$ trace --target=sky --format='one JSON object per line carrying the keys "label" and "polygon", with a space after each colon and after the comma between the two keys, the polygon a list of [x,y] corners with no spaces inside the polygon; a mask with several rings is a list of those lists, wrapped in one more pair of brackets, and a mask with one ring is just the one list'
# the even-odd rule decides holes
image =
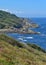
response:
{"label": "sky", "polygon": [[0,0],[0,10],[2,10],[10,12],[17,15],[17,16],[24,17],[46,17],[46,0]]}

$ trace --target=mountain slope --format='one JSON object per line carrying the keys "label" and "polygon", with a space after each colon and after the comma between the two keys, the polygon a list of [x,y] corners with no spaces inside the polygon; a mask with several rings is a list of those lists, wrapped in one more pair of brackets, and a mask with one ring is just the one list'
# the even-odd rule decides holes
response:
{"label": "mountain slope", "polygon": [[7,12],[0,10],[0,28],[9,28],[10,26],[13,27],[21,27],[21,24],[20,24],[22,20],[18,17],[15,15],[8,12]]}
{"label": "mountain slope", "polygon": [[0,35],[0,65],[46,65],[46,53],[45,53],[41,50],[40,52],[36,47],[36,49],[32,47],[32,44],[31,46],[24,44],[20,43],[17,41],[5,35]]}
{"label": "mountain slope", "polygon": [[8,12],[7,12],[0,10],[0,29],[4,29],[13,28],[21,28],[25,26],[28,27],[26,26],[37,27],[39,26],[35,24],[30,24],[28,19],[24,18],[17,17],[17,16]]}

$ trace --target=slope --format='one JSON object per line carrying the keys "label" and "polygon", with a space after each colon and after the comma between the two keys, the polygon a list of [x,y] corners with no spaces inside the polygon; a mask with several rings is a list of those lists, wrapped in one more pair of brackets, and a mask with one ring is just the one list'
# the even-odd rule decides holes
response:
{"label": "slope", "polygon": [[0,34],[0,65],[46,65],[46,53],[41,50],[40,52],[37,48],[36,49],[32,47],[32,44],[31,46],[21,43],[20,43],[17,41],[7,36],[2,34],[1,36]]}
{"label": "slope", "polygon": [[29,21],[29,19],[17,17],[16,15],[11,13],[0,10],[0,29],[4,29],[13,28],[22,28],[23,26],[23,25],[27,27],[27,26],[31,25],[31,27],[38,27],[38,25],[34,24],[30,24]]}

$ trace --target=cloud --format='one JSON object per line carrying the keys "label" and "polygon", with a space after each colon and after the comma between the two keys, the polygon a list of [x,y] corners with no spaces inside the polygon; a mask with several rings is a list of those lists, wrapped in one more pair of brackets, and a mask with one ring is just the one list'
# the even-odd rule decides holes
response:
{"label": "cloud", "polygon": [[9,10],[7,9],[0,9],[0,10],[7,11]]}
{"label": "cloud", "polygon": [[17,14],[21,14],[25,12],[23,11],[18,11],[20,10],[14,12]]}
{"label": "cloud", "polygon": [[12,11],[14,10],[10,11],[9,9],[0,9],[1,10],[12,13],[21,14],[25,13],[23,12],[25,11],[16,10]]}
{"label": "cloud", "polygon": [[8,9],[0,9],[0,10],[12,13],[14,13]]}

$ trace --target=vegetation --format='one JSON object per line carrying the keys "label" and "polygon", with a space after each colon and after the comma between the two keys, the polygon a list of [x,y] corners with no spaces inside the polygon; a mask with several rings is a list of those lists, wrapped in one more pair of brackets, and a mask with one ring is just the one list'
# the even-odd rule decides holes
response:
{"label": "vegetation", "polygon": [[43,52],[46,53],[46,51],[38,46],[39,45],[33,44],[28,44],[30,43],[26,44],[33,48]]}
{"label": "vegetation", "polygon": [[27,27],[30,25],[31,27],[38,27],[38,25],[36,24],[32,24],[31,22],[31,26],[29,22],[29,19],[17,17],[17,16],[8,12],[7,12],[0,10],[0,29],[4,29],[13,28],[23,28],[25,25]]}
{"label": "vegetation", "polygon": [[[21,43],[19,41],[15,40],[14,39],[3,34],[0,34],[0,65],[46,65],[46,51],[41,48],[38,46],[33,44],[24,44],[24,43]],[[20,18],[15,15],[8,12],[2,11],[0,10],[0,29],[4,30],[3,29],[9,29],[10,27],[11,29],[18,28],[20,30],[19,28],[21,28],[21,30],[25,30],[25,27],[27,29],[29,28],[29,25],[30,27],[38,27],[38,25],[32,23],[30,24],[28,21],[30,21],[24,18]],[[23,28],[23,29],[22,28]]]}
{"label": "vegetation", "polygon": [[5,28],[15,27],[19,28],[22,27],[21,22],[22,22],[21,18],[20,18],[13,14],[8,13],[10,12],[1,11],[0,9],[0,29]]}
{"label": "vegetation", "polygon": [[[20,43],[17,41],[5,35],[1,34],[0,35],[0,65],[46,65],[46,53],[43,52],[40,47],[39,47],[35,45],[31,45]],[[39,49],[41,50],[38,50]]]}

